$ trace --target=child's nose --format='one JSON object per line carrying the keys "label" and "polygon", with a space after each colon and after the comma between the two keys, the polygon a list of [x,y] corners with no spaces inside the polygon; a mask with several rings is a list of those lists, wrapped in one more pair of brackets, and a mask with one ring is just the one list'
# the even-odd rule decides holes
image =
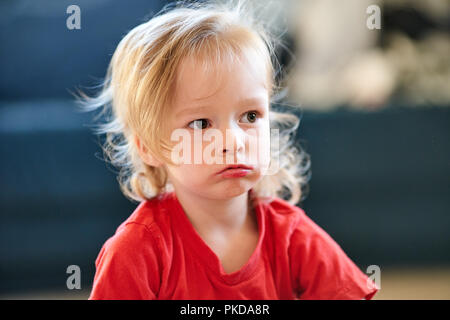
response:
{"label": "child's nose", "polygon": [[242,129],[230,126],[228,127],[227,127],[223,133],[223,138],[224,136],[225,140],[223,144],[223,154],[237,154],[243,151],[245,146],[245,133]]}

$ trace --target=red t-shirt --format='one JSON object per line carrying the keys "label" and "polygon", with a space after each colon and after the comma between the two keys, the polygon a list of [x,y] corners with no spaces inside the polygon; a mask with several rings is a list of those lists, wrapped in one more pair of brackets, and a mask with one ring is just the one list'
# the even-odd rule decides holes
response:
{"label": "red t-shirt", "polygon": [[254,202],[259,231],[259,240],[256,248],[247,262],[241,269],[229,274],[224,271],[218,257],[202,239],[191,224],[174,192],[168,192],[150,200],[141,202],[131,216],[119,226],[115,234],[105,242],[96,260],[96,272],[92,291],[89,299],[177,299],[208,300],[320,299],[371,299],[377,290],[368,286],[369,278],[360,270],[327,233],[306,216],[303,210],[279,198],[256,198]]}

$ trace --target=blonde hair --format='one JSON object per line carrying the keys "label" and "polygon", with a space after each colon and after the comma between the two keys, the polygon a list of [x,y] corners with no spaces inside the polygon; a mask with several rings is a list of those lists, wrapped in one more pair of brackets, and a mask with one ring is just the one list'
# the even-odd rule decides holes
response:
{"label": "blonde hair", "polygon": [[[210,1],[199,3],[186,3],[180,2],[164,8],[150,20],[135,27],[120,41],[113,55],[99,94],[91,98],[79,90],[82,111],[92,111],[104,107],[97,117],[104,116],[106,121],[98,126],[95,133],[107,135],[102,149],[112,164],[119,168],[118,181],[125,196],[131,200],[141,201],[150,199],[162,193],[173,189],[163,166],[157,167],[150,166],[143,162],[139,155],[134,139],[134,135],[138,136],[152,154],[158,159],[172,163],[163,153],[172,147],[160,134],[166,132],[165,120],[173,91],[177,69],[183,59],[188,56],[201,57],[203,62],[210,65],[222,63],[226,59],[230,59],[253,50],[266,62],[270,96],[273,100],[280,91],[276,84],[276,71],[273,64],[278,65],[275,53],[275,37],[271,36],[261,23],[257,23],[249,10],[240,1],[236,4],[231,1],[220,3]],[[271,128],[279,128],[280,147],[272,152],[272,156],[277,156],[279,160],[279,170],[274,175],[265,175],[253,188],[256,196],[269,197],[279,196],[293,204],[299,203],[302,195],[302,187],[308,185],[310,164],[309,156],[293,143],[293,136],[299,124],[299,119],[293,114],[276,112],[271,110],[269,115]]]}

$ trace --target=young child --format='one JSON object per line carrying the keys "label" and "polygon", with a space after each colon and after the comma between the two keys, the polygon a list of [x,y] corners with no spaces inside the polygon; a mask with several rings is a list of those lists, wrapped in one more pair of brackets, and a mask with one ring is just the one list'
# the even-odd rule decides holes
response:
{"label": "young child", "polygon": [[[306,183],[309,162],[306,154],[292,144],[291,134],[298,126],[298,118],[293,115],[271,111],[270,104],[276,93],[273,40],[251,17],[242,5],[226,6],[210,3],[184,5],[162,11],[150,20],[131,30],[120,42],[112,58],[102,92],[95,99],[84,96],[88,111],[103,106],[108,119],[96,133],[106,133],[105,151],[113,163],[121,167],[119,180],[123,193],[129,198],[140,202],[136,209],[104,244],[95,262],[96,272],[90,299],[371,299],[377,290],[330,236],[318,226],[297,205],[301,195],[301,186]],[[173,133],[181,133],[184,143],[181,148]],[[270,132],[275,128],[279,129],[276,143]],[[194,161],[197,154],[204,156],[200,161]],[[253,147],[258,141],[258,151]]]}

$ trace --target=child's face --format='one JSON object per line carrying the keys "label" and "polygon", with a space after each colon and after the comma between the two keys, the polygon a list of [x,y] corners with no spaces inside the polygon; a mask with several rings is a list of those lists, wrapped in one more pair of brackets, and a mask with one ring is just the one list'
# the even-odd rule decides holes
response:
{"label": "child's face", "polygon": [[[190,161],[180,161],[180,165],[165,165],[169,178],[177,192],[186,192],[212,199],[227,199],[238,196],[249,190],[262,178],[262,174],[268,168],[270,157],[269,98],[268,94],[266,70],[264,63],[255,56],[251,63],[237,60],[228,69],[226,65],[217,65],[214,69],[207,72],[195,58],[185,58],[178,71],[175,94],[168,121],[171,134],[180,129],[190,137]],[[253,169],[235,172],[236,174],[218,174],[218,172],[233,164],[251,165]],[[206,134],[214,132],[216,136],[210,140],[205,139]],[[175,144],[181,142],[178,138],[171,141]],[[195,152],[203,158],[195,159]],[[189,151],[183,149],[182,155]]]}

